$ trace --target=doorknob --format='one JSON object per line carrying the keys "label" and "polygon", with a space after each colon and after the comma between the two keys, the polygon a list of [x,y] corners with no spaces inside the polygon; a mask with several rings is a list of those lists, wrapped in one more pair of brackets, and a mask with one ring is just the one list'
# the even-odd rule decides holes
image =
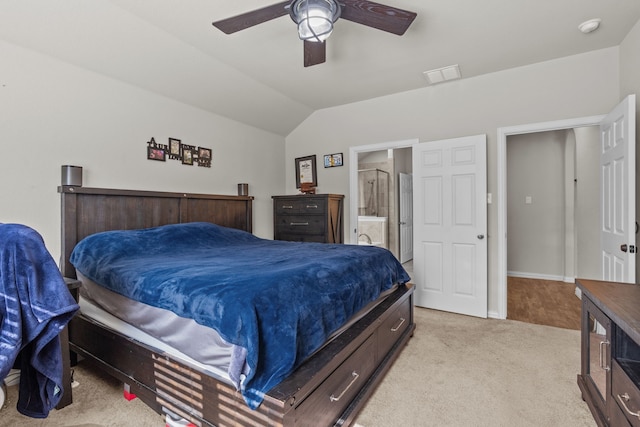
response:
{"label": "doorknob", "polygon": [[624,245],[621,245],[620,249],[621,251],[626,253],[628,251],[628,247],[627,244],[622,244]]}
{"label": "doorknob", "polygon": [[484,239],[485,236],[483,234],[479,234],[478,236],[477,234],[477,238],[480,240]]}

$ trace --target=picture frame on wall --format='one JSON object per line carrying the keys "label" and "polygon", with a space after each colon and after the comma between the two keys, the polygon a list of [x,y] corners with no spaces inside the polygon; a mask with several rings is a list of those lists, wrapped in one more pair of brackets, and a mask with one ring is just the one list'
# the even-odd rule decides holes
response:
{"label": "picture frame on wall", "polygon": [[181,140],[173,138],[168,138],[169,144],[169,154],[172,158],[177,159],[179,159],[181,155]]}
{"label": "picture frame on wall", "polygon": [[148,146],[147,149],[147,159],[161,161],[166,161],[166,152],[164,149],[156,147]]}
{"label": "picture frame on wall", "polygon": [[205,167],[211,167],[212,154],[212,150],[209,148],[202,147],[198,147],[198,157],[197,155],[198,166]]}
{"label": "picture frame on wall", "polygon": [[324,167],[326,168],[343,166],[343,153],[335,153],[333,154],[329,154],[324,156]]}
{"label": "picture frame on wall", "polygon": [[210,160],[212,156],[212,150],[208,148],[198,147],[198,158],[201,159],[208,159]]}
{"label": "picture frame on wall", "polygon": [[189,165],[193,165],[194,163],[194,150],[192,149],[183,149],[182,154],[182,164]]}
{"label": "picture frame on wall", "polygon": [[295,157],[296,188],[301,188],[301,184],[307,184],[313,187],[317,186],[316,158],[317,157],[314,155],[296,158]]}

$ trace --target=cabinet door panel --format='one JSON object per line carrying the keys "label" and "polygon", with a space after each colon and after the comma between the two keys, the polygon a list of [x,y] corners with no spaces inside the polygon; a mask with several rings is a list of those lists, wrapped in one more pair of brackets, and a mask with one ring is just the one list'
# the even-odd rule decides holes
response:
{"label": "cabinet door panel", "polygon": [[583,361],[583,374],[587,387],[596,401],[594,402],[598,409],[602,414],[606,414],[607,403],[610,393],[611,349],[611,320],[605,315],[587,298],[583,298],[583,329],[582,327],[583,345],[582,353]]}

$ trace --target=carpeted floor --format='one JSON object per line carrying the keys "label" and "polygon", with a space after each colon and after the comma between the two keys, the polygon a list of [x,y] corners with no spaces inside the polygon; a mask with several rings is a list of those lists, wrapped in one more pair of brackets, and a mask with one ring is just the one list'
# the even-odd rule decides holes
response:
{"label": "carpeted floor", "polygon": [[[416,308],[415,313],[417,328],[413,337],[357,419],[357,423],[365,427],[426,426],[525,427],[529,426],[590,427],[595,424],[576,384],[576,375],[580,369],[580,335],[577,331],[508,320],[481,319],[424,309]],[[59,411],[53,411],[47,420],[36,420],[24,417],[16,412],[17,387],[10,387],[8,401],[0,412],[0,426],[85,427],[118,427],[122,426],[151,427],[164,427],[164,420],[139,401],[126,402],[122,397],[122,386],[115,381],[81,365],[75,368],[75,377],[80,384],[74,391],[74,404]]]}

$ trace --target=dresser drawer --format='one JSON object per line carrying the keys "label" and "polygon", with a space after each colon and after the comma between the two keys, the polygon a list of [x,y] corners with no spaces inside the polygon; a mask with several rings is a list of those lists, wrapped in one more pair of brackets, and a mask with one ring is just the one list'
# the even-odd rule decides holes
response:
{"label": "dresser drawer", "polygon": [[327,243],[325,235],[309,234],[300,234],[288,233],[284,232],[276,234],[276,240],[288,241],[295,242],[302,242],[323,243]]}
{"label": "dresser drawer", "polygon": [[325,218],[321,216],[305,215],[307,216],[299,215],[284,215],[276,218],[275,223],[277,233],[304,234],[316,234],[323,235],[325,232]]}
{"label": "dresser drawer", "polygon": [[612,360],[612,377],[611,382],[612,386],[612,396],[627,419],[632,426],[640,426],[640,391],[637,384],[633,382],[619,364],[617,360]]}
{"label": "dresser drawer", "polygon": [[276,215],[301,214],[315,214],[324,215],[326,212],[326,200],[321,198],[313,198],[305,197],[300,199],[294,198],[280,199],[274,200],[274,209]]}
{"label": "dresser drawer", "polygon": [[411,300],[407,299],[389,316],[384,321],[378,329],[378,360],[382,360],[398,339],[409,326],[411,322]]}
{"label": "dresser drawer", "polygon": [[367,379],[376,367],[374,354],[375,348],[375,340],[373,334],[339,366],[318,388],[311,396],[302,402],[296,410],[296,426],[307,426],[312,427],[333,425],[347,406],[364,385]]}

